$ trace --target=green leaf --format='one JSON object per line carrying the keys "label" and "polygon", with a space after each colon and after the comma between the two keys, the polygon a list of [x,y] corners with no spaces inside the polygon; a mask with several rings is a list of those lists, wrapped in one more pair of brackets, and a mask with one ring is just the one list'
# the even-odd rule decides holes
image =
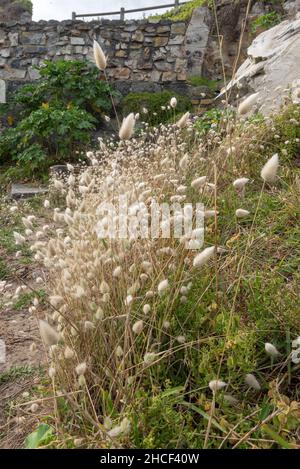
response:
{"label": "green leaf", "polygon": [[51,436],[52,436],[53,432],[53,428],[46,424],[40,424],[38,428],[33,432],[29,435],[27,437],[25,441],[25,449],[33,449],[37,448]]}
{"label": "green leaf", "polygon": [[293,447],[294,446],[290,444],[276,432],[273,428],[268,425],[263,425],[262,429],[280,446],[283,448],[288,449],[292,449]]}
{"label": "green leaf", "polygon": [[[188,403],[189,402],[182,402],[182,405],[188,407],[194,411],[198,413],[205,419],[208,421],[209,421],[210,417],[210,415],[208,414],[199,407],[196,406],[196,405]],[[219,424],[213,417],[211,421],[214,427],[219,429],[220,431],[224,433],[228,433],[226,429]]]}

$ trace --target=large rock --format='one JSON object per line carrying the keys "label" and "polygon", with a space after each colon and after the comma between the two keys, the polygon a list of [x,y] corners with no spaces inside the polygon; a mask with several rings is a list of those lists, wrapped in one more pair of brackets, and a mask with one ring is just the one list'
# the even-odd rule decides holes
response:
{"label": "large rock", "polygon": [[[267,115],[276,110],[283,104],[296,82],[300,77],[300,12],[293,19],[287,20],[272,28],[262,33],[256,38],[248,49],[248,57],[238,70],[233,80],[228,83],[227,90],[232,98],[232,103],[236,105],[235,97],[238,90],[240,96],[256,92],[259,92],[259,110]],[[224,89],[219,97],[221,98],[226,94]]]}
{"label": "large rock", "polygon": [[188,57],[188,71],[190,75],[202,75],[203,62],[207,48],[212,20],[211,10],[207,7],[201,7],[194,10],[192,17],[186,32],[186,53]]}

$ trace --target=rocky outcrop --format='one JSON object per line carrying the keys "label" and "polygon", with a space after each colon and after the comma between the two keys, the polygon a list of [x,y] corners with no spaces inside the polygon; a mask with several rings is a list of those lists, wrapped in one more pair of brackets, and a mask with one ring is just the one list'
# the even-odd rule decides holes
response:
{"label": "rocky outcrop", "polygon": [[[284,103],[288,96],[292,96],[296,100],[295,89],[299,89],[300,69],[300,13],[298,13],[294,19],[285,21],[274,27],[262,33],[256,38],[248,49],[248,57],[238,70],[234,78],[227,86],[227,92],[231,98],[231,104],[237,104],[236,96],[238,92],[240,98],[248,94],[255,93],[259,93],[258,98],[258,104],[256,109],[267,115],[276,110]],[[221,99],[225,95],[225,90],[220,96]]]}

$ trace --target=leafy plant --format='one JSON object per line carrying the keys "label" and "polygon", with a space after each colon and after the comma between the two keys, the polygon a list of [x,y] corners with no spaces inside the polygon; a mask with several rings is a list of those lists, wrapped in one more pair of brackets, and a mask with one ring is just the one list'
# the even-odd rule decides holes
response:
{"label": "leafy plant", "polygon": [[[185,96],[168,91],[164,91],[157,93],[142,92],[138,93],[129,93],[122,101],[121,105],[123,114],[126,115],[132,112],[141,114],[143,121],[147,122],[151,125],[157,125],[160,123],[167,122],[174,117],[174,114],[178,115],[191,109],[191,100]],[[177,98],[177,105],[175,109],[167,109],[173,96]],[[147,109],[147,114],[143,113],[143,108]]]}
{"label": "leafy plant", "polygon": [[28,435],[25,441],[25,449],[35,449],[52,440],[53,434],[53,428],[47,424],[43,423],[38,426],[38,427],[35,431]]}
{"label": "leafy plant", "polygon": [[216,80],[211,80],[205,77],[201,76],[193,75],[195,76],[191,76],[188,78],[188,82],[193,86],[204,86],[209,88],[214,91],[215,90],[216,90],[218,85],[218,81]]}
{"label": "leafy plant", "polygon": [[200,118],[196,120],[195,124],[195,128],[196,128],[200,135],[204,135],[214,126],[218,128],[220,123],[221,123],[224,118],[224,111],[218,108],[212,108],[204,113]]}
{"label": "leafy plant", "polygon": [[154,15],[153,18],[167,19],[171,19],[174,21],[185,21],[191,18],[192,15],[194,10],[195,9],[201,6],[208,5],[209,7],[212,3],[212,0],[193,0],[185,4],[178,7],[173,8],[170,10],[166,12],[161,15]]}
{"label": "leafy plant", "polygon": [[254,34],[258,29],[264,28],[262,29],[266,30],[269,29],[275,26],[281,22],[282,20],[282,15],[276,11],[272,11],[272,12],[262,15],[255,20],[251,22],[251,29]]}
{"label": "leafy plant", "polygon": [[3,164],[10,160],[16,161],[19,166],[27,167],[30,173],[34,174],[35,171],[46,167],[55,162],[62,162],[67,157],[69,161],[76,161],[79,156],[83,156],[85,146],[90,142],[91,132],[95,127],[95,118],[90,114],[84,110],[77,107],[70,106],[63,109],[46,105],[44,105],[22,120],[15,128],[7,129],[0,137],[0,160]]}
{"label": "leafy plant", "polygon": [[39,72],[41,77],[40,81],[36,83],[24,85],[15,95],[14,102],[19,108],[20,113],[22,117],[29,115],[32,111],[37,109],[44,103],[54,104],[58,103],[62,103],[66,106],[73,105],[83,109],[92,114],[98,118],[105,113],[109,113],[111,109],[111,104],[110,93],[117,97],[118,93],[112,90],[110,86],[106,82],[99,79],[99,72],[97,68],[84,61],[71,61],[59,60],[55,62],[49,61],[45,61],[44,65],[36,68]]}

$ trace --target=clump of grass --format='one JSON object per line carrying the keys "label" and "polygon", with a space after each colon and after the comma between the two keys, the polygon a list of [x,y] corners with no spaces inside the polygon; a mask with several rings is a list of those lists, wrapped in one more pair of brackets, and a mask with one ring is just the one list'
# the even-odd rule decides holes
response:
{"label": "clump of grass", "polygon": [[[49,375],[54,389],[63,391],[68,405],[61,417],[62,434],[68,431],[71,439],[89,447],[134,447],[247,448],[295,446],[299,403],[295,383],[297,369],[290,361],[288,337],[295,338],[300,330],[297,289],[299,280],[299,236],[299,169],[295,163],[299,148],[299,106],[293,104],[273,118],[238,120],[234,114],[223,113],[218,126],[212,125],[201,135],[188,115],[176,123],[152,129],[140,120],[139,139],[132,136],[133,127],[123,140],[100,141],[100,149],[87,155],[93,164],[77,174],[70,166],[70,174],[64,181],[54,180],[51,191],[63,204],[53,208],[54,228],[31,242],[35,260],[43,263],[49,273],[49,300],[53,310],[47,319],[57,332],[57,343],[50,347]],[[133,224],[126,239],[113,236],[113,224],[108,221],[107,207],[117,205],[120,196],[127,198],[130,221],[138,211],[150,210],[152,202],[204,203],[205,243],[202,248],[187,249],[187,238],[138,237]],[[275,152],[279,155],[280,164],[269,178],[262,169]],[[281,353],[275,358],[266,353],[266,342]],[[179,212],[173,211],[172,216],[175,221]],[[241,178],[246,184],[236,184]],[[192,243],[198,240],[199,230]],[[113,219],[120,220],[116,212]]]}
{"label": "clump of grass", "polygon": [[188,81],[192,86],[199,87],[201,86],[206,87],[213,91],[215,91],[217,88],[219,84],[220,83],[216,80],[212,80],[206,77],[195,75],[188,77]]}

